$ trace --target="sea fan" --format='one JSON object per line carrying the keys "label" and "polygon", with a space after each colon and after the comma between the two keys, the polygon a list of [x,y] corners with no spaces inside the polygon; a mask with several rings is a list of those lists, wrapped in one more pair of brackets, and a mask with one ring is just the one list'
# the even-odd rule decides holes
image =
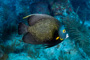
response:
{"label": "sea fan", "polygon": [[[89,56],[90,56],[90,31],[87,26],[86,27],[82,21],[80,21],[80,19],[68,17],[67,17],[63,19],[63,22],[68,33],[71,40],[74,40],[77,47],[77,43],[81,49],[82,48],[85,53]],[[78,47],[78,49],[79,49],[79,48]]]}

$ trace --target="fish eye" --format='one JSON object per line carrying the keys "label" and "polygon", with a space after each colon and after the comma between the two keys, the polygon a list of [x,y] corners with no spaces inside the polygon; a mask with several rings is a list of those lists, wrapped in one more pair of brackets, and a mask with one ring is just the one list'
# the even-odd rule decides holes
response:
{"label": "fish eye", "polygon": [[63,33],[66,33],[66,30],[64,28]]}

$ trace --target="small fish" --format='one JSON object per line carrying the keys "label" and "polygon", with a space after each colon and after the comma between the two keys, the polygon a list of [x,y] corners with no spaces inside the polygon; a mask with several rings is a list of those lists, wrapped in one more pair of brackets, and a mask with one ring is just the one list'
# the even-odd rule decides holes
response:
{"label": "small fish", "polygon": [[[56,45],[63,41],[62,39],[59,39],[62,37],[63,39],[66,38],[62,36],[64,36],[62,33],[63,32],[57,32],[62,30],[59,29],[59,28],[61,25],[59,21],[53,17],[45,14],[31,14],[33,15],[29,15],[25,17],[24,18],[24,19],[27,18],[29,26],[28,26],[23,23],[19,23],[18,30],[18,32],[21,36],[21,34],[25,34],[24,35],[22,39],[25,43],[36,44],[45,44],[46,47],[51,47]],[[59,37],[60,35],[61,37]]]}

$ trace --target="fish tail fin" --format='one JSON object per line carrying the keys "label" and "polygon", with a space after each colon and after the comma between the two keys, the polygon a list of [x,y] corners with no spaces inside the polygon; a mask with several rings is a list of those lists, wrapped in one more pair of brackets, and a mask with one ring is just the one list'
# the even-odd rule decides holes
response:
{"label": "fish tail fin", "polygon": [[28,26],[27,26],[23,23],[19,23],[18,28],[18,33],[19,35],[27,33],[28,32],[27,28],[28,30]]}

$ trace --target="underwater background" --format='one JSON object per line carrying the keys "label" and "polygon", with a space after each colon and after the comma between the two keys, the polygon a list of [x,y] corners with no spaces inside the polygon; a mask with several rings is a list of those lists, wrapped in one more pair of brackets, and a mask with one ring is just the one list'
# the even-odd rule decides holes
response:
{"label": "underwater background", "polygon": [[[0,60],[90,60],[90,0],[0,0]],[[40,45],[36,45],[24,43],[22,40],[22,36],[24,35],[19,35],[18,32],[18,25],[21,21],[22,22],[26,23],[27,21],[28,20],[22,18],[24,17],[31,14],[36,14],[34,13],[42,14],[46,14],[50,15],[54,17],[61,22],[62,21],[65,26],[67,31],[69,35],[69,38],[66,39],[62,41],[62,42],[55,46],[48,48],[44,49],[40,48],[42,46]],[[37,49],[38,48],[40,49]]]}

